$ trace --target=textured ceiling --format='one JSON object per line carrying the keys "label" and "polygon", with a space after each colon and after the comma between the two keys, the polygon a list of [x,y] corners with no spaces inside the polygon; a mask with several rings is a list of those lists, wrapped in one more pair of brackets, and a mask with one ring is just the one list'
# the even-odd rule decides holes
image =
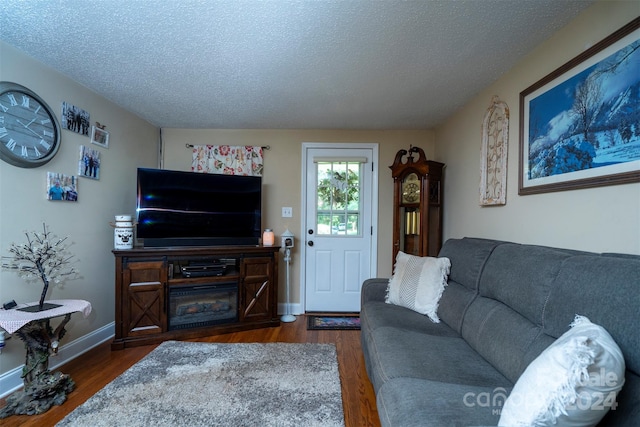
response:
{"label": "textured ceiling", "polygon": [[436,0],[426,1],[318,0],[222,0],[1,0],[0,5],[0,38],[8,43],[157,126],[183,128],[360,129],[424,129],[436,126],[487,85],[491,84],[533,48],[561,28],[593,2],[582,0]]}

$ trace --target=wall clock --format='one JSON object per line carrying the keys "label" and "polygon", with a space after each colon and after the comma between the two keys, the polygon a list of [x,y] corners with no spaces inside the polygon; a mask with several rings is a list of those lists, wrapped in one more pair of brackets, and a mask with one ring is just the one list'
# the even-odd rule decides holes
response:
{"label": "wall clock", "polygon": [[442,244],[442,175],[444,164],[438,162],[427,160],[423,150],[418,147],[411,147],[408,151],[403,149],[397,153],[391,168],[394,181],[393,250],[393,259],[394,263],[398,251],[417,256],[437,256]]}
{"label": "wall clock", "polygon": [[1,81],[0,86],[0,158],[6,162],[15,166],[27,168],[42,166],[51,160],[56,154],[60,146],[60,127],[54,113],[44,100],[28,88],[15,83]]}
{"label": "wall clock", "polygon": [[402,203],[415,203],[419,202],[420,192],[420,182],[417,175],[415,173],[411,173],[403,180],[402,185]]}

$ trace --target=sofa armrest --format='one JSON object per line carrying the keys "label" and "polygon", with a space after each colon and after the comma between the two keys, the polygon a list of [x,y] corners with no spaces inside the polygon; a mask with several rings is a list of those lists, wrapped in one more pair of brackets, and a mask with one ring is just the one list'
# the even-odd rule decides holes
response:
{"label": "sofa armrest", "polygon": [[362,286],[361,293],[361,301],[363,306],[366,302],[373,301],[385,301],[389,279],[387,278],[372,278],[364,281]]}

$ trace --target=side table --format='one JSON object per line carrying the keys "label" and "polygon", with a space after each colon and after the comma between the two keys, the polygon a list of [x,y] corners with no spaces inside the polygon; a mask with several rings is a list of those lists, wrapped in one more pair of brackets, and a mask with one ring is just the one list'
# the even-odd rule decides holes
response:
{"label": "side table", "polygon": [[[39,304],[36,303],[21,304],[10,310],[0,310],[0,326],[10,333],[14,333],[25,343],[26,353],[26,359],[22,375],[24,386],[23,390],[16,391],[6,398],[7,405],[0,409],[0,418],[5,418],[14,414],[22,414],[31,415],[44,413],[54,405],[60,405],[65,401],[68,393],[74,389],[75,385],[69,375],[58,372],[51,372],[48,367],[50,354],[58,351],[59,342],[64,336],[66,332],[65,327],[74,312],[81,312],[85,318],[91,313],[91,305],[88,301],[80,300],[50,300],[46,302],[59,306],[48,310],[33,312],[22,311],[19,309]],[[63,316],[64,318],[54,331],[50,323],[52,319]]]}

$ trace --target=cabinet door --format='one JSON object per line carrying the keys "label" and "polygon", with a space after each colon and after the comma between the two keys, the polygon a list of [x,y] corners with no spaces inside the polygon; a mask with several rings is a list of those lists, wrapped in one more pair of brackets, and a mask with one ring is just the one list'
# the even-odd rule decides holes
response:
{"label": "cabinet door", "polygon": [[123,269],[123,311],[124,333],[130,337],[161,333],[167,330],[167,326],[165,299],[165,287],[167,280],[167,269],[165,261],[130,261]]}
{"label": "cabinet door", "polygon": [[241,272],[240,276],[244,278],[240,289],[241,294],[240,313],[241,321],[248,321],[264,319],[270,319],[276,315],[273,307],[275,303],[273,276],[273,258],[260,257],[256,258],[246,258],[241,261]]}

